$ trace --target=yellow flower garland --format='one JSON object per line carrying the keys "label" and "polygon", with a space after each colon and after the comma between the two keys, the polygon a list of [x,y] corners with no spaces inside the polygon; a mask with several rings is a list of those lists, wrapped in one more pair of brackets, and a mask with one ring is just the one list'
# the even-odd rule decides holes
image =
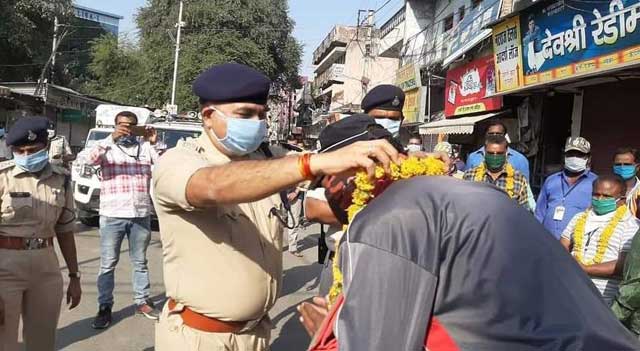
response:
{"label": "yellow flower garland", "polygon": [[604,229],[599,238],[595,255],[592,259],[584,261],[583,257],[584,245],[584,234],[587,220],[590,210],[583,212],[577,220],[574,235],[574,244],[573,248],[574,252],[574,256],[577,261],[585,265],[599,264],[603,261],[606,250],[608,248],[609,242],[614,233],[616,227],[626,214],[628,210],[627,206],[621,206],[616,211],[613,217]]}
{"label": "yellow flower garland", "polygon": [[[506,165],[506,171],[507,175],[506,180],[506,188],[505,190],[511,199],[515,197],[514,187],[515,189],[515,183],[514,179],[515,171],[511,164],[507,163]],[[484,182],[484,177],[486,173],[486,167],[484,163],[477,167],[480,167],[476,172],[475,176],[474,181],[479,182]]]}
{"label": "yellow flower garland", "polygon": [[[381,166],[376,167],[374,179],[370,179],[368,175],[364,170],[357,173],[354,180],[356,187],[352,196],[352,204],[347,208],[349,224],[356,214],[367,205],[369,201],[374,198],[375,181],[387,178],[393,181],[403,179],[407,179],[418,176],[445,175],[447,170],[445,163],[433,157],[423,158],[410,157],[397,164],[391,164],[391,174],[386,176],[384,170]],[[333,274],[333,283],[328,296],[329,302],[329,306],[332,306],[342,291],[343,281],[343,276],[338,264],[339,250],[336,246],[335,256],[332,268]],[[344,231],[346,232],[349,226],[345,224]]]}

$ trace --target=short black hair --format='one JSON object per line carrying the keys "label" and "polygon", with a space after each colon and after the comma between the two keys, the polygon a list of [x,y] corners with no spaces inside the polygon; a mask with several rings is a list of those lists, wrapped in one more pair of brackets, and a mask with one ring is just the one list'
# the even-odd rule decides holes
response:
{"label": "short black hair", "polygon": [[485,146],[488,145],[496,144],[501,145],[508,145],[508,143],[505,137],[500,135],[490,135],[485,138]]}
{"label": "short black hair", "polygon": [[615,156],[619,155],[628,154],[632,154],[634,158],[634,162],[638,162],[640,159],[640,154],[638,150],[638,149],[630,147],[621,147],[615,150],[614,157],[615,160]]}
{"label": "short black hair", "polygon": [[624,196],[626,192],[626,185],[624,179],[620,176],[616,174],[606,174],[598,176],[594,181],[593,184],[593,189],[595,189],[600,183],[605,182],[610,182],[615,184],[619,186],[620,191],[619,195]]}
{"label": "short black hair", "polygon": [[533,20],[535,23],[535,16],[532,14],[531,13],[528,17],[528,22],[532,22]]}
{"label": "short black hair", "polygon": [[486,134],[491,127],[496,126],[501,126],[505,133],[507,132],[507,128],[505,124],[501,121],[498,119],[492,119],[490,120],[489,120],[486,126],[484,135],[485,134]]}
{"label": "short black hair", "polygon": [[135,120],[136,125],[138,123],[138,119],[136,114],[130,111],[121,111],[123,112],[119,112],[115,117],[115,124],[117,125],[119,116],[120,117],[124,117]]}

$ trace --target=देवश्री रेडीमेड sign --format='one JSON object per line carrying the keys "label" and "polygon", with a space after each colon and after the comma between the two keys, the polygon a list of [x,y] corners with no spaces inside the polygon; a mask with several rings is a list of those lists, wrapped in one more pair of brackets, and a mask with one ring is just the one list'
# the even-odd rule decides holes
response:
{"label": "\u0926\u0947\u0935\u0936\u094d\u0930\u0940 \u0930\u0947\u0921\u0940\u092e\u0947\u0921 sign", "polygon": [[532,85],[559,80],[640,62],[640,29],[637,24],[640,19],[640,2],[635,0],[592,1],[573,0],[560,0],[550,3],[535,5],[524,11],[520,16],[521,24],[524,71],[524,85]]}

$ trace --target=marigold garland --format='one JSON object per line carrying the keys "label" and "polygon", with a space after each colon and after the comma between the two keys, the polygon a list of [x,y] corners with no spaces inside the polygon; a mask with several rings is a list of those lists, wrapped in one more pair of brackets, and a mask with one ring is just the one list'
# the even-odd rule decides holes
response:
{"label": "marigold garland", "polygon": [[577,261],[585,265],[599,264],[603,261],[606,250],[618,224],[625,216],[628,210],[627,206],[621,206],[616,210],[614,215],[605,228],[599,238],[597,246],[596,253],[592,259],[585,261],[583,257],[584,245],[584,234],[587,220],[590,210],[583,212],[577,220],[574,235],[574,256]]}
{"label": "marigold garland", "polygon": [[[445,163],[433,157],[422,158],[410,157],[397,164],[390,164],[390,174],[386,175],[384,170],[381,166],[376,167],[374,179],[370,179],[368,175],[365,171],[361,171],[356,174],[354,182],[356,187],[352,196],[352,203],[347,209],[349,224],[356,214],[361,210],[378,194],[378,195],[388,186],[394,181],[402,179],[408,179],[417,176],[425,176],[442,175],[446,174],[447,169]],[[333,283],[328,296],[329,302],[329,307],[333,305],[342,291],[343,281],[343,276],[338,263],[338,247],[336,247],[335,256],[332,268],[333,276]],[[349,225],[345,225],[343,229],[347,231]]]}
{"label": "marigold garland", "polygon": [[[505,190],[511,199],[515,198],[515,191],[514,193],[515,183],[514,178],[515,172],[514,168],[510,163],[505,164],[507,176],[506,179],[506,188]],[[475,176],[474,181],[479,182],[484,182],[484,177],[486,173],[486,167],[484,163],[482,163],[476,172]]]}

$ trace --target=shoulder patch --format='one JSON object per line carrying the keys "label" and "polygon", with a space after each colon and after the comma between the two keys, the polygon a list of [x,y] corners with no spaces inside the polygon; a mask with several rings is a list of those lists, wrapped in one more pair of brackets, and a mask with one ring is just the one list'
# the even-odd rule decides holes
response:
{"label": "shoulder patch", "polygon": [[0,162],[0,171],[1,171],[12,168],[14,165],[15,167],[15,162],[12,160],[8,160]]}
{"label": "shoulder patch", "polygon": [[201,147],[195,138],[188,138],[185,140],[180,142],[177,146],[183,148],[187,150],[192,151],[199,153],[203,152],[205,148]]}

